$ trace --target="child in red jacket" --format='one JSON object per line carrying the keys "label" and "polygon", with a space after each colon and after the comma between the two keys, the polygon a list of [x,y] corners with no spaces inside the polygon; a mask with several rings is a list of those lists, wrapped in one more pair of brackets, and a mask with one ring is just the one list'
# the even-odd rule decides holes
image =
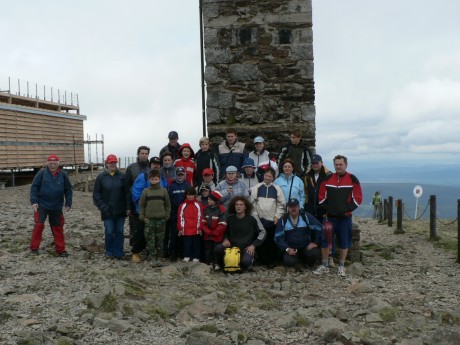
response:
{"label": "child in red jacket", "polygon": [[173,163],[177,167],[183,167],[186,172],[186,181],[192,186],[194,186],[194,180],[196,168],[194,160],[194,152],[189,143],[184,143],[186,144],[181,145],[177,153],[179,158]]}
{"label": "child in red jacket", "polygon": [[184,262],[188,262],[192,259],[193,262],[199,262],[200,254],[202,213],[202,208],[200,204],[196,199],[196,190],[192,187],[188,187],[186,190],[186,200],[179,206],[178,211],[177,225],[178,231],[178,235],[182,237],[183,245]]}
{"label": "child in red jacket", "polygon": [[222,198],[222,194],[217,191],[212,191],[208,197],[208,204],[204,210],[201,227],[203,234],[205,253],[205,259],[207,264],[213,264],[214,271],[220,269],[217,259],[214,254],[214,247],[223,241],[223,236],[227,226],[225,209],[222,205],[218,204],[219,200]]}

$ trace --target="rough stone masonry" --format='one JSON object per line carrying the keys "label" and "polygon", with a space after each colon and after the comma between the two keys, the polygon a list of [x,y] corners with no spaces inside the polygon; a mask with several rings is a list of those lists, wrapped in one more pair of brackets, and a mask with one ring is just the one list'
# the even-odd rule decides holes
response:
{"label": "rough stone masonry", "polygon": [[241,141],[249,143],[257,135],[262,135],[267,139],[270,151],[275,153],[288,139],[289,131],[297,128],[302,130],[304,139],[314,152],[315,142],[315,104],[312,20],[312,0],[203,0],[202,8],[203,12],[205,57],[206,61],[205,78],[207,89],[207,122],[209,136],[214,144],[221,142],[225,135],[225,128],[230,127],[236,128]]}

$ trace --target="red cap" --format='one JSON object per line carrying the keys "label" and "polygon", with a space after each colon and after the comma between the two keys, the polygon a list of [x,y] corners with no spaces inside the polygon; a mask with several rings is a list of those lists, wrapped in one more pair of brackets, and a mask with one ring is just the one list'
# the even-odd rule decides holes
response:
{"label": "red cap", "polygon": [[111,154],[107,156],[106,162],[109,163],[114,163],[114,162],[118,163],[118,158],[115,156],[117,155]]}
{"label": "red cap", "polygon": [[59,157],[57,155],[54,154],[50,155],[47,159],[47,161],[59,161]]}
{"label": "red cap", "polygon": [[202,176],[207,175],[209,175],[214,176],[214,171],[210,168],[205,168],[202,173]]}
{"label": "red cap", "polygon": [[212,191],[209,195],[209,199],[210,198],[216,202],[219,202],[223,196],[220,192],[216,191]]}

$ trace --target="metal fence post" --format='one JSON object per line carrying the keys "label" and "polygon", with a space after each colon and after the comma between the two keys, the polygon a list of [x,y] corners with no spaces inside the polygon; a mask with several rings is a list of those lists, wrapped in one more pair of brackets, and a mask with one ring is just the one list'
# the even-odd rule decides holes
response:
{"label": "metal fence post", "polygon": [[392,227],[392,223],[393,209],[393,197],[391,196],[389,196],[388,201],[388,226],[391,227]]}
{"label": "metal fence post", "polygon": [[430,239],[435,239],[437,238],[436,227],[436,196],[434,195],[430,195]]}

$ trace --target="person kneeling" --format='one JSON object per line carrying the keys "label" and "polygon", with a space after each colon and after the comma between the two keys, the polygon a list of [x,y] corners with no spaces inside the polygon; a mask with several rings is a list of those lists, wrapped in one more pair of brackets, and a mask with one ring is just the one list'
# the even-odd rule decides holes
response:
{"label": "person kneeling", "polygon": [[299,200],[295,198],[290,198],[287,203],[288,213],[278,222],[275,234],[275,242],[279,249],[283,251],[283,260],[285,266],[293,267],[299,264],[299,260],[303,260],[304,264],[312,267],[317,260],[321,258],[321,252],[320,247],[322,236],[322,227],[315,217],[307,212],[300,210],[300,205]]}

